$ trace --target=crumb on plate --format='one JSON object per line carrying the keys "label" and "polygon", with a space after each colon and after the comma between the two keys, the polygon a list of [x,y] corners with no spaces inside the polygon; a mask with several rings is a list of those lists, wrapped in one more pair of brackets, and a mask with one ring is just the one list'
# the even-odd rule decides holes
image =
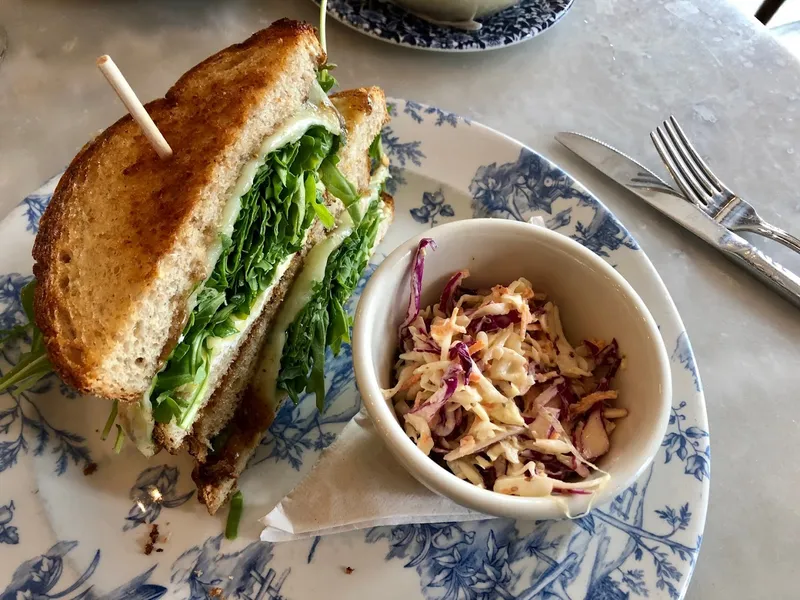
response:
{"label": "crumb on plate", "polygon": [[145,545],[144,550],[144,555],[149,555],[153,552],[155,545],[158,540],[159,536],[159,530],[157,524],[153,524],[149,533],[148,540]]}

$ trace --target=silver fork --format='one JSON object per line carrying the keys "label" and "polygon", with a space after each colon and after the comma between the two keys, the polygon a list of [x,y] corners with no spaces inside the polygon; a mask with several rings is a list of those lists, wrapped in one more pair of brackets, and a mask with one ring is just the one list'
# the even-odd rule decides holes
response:
{"label": "silver fork", "polygon": [[732,231],[746,231],[755,233],[776,241],[800,253],[800,240],[781,229],[770,224],[762,219],[752,205],[734,193],[717,178],[690,142],[675,118],[672,116],[651,134],[651,138],[658,152],[674,179],[688,199],[721,225]]}

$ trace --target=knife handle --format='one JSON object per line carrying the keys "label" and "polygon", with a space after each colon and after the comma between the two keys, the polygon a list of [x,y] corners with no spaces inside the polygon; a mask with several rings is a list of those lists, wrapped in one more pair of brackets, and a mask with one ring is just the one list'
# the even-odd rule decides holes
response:
{"label": "knife handle", "polygon": [[780,294],[795,306],[800,308],[800,277],[766,255],[754,246],[735,236],[731,236],[721,246],[728,257],[746,268],[753,274]]}

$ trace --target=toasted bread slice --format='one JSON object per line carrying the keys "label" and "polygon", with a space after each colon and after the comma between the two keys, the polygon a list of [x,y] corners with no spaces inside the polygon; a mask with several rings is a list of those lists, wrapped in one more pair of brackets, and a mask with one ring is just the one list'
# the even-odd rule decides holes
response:
{"label": "toasted bread slice", "polygon": [[338,151],[340,170],[359,191],[364,192],[369,188],[371,176],[371,166],[369,154],[369,148],[374,139],[380,132],[389,119],[384,91],[378,87],[370,87],[347,90],[331,95],[330,99],[343,118],[347,129],[348,143]]}
{"label": "toasted bread slice", "polygon": [[131,402],[141,397],[177,341],[190,311],[189,301],[194,288],[211,274],[210,249],[217,241],[224,210],[244,164],[255,155],[262,140],[300,109],[314,85],[317,69],[326,59],[312,26],[284,19],[203,61],[180,78],[164,97],[145,106],[175,153],[168,160],[160,160],[129,115],[119,120],[81,150],[65,172],[43,217],[33,251],[37,287],[35,301],[36,321],[43,333],[50,361],[62,379],[81,392]]}
{"label": "toasted bread slice", "polygon": [[[304,252],[295,258],[273,294],[271,301],[250,334],[251,339],[242,345],[220,384],[192,427],[190,436],[185,437],[187,448],[200,462],[204,461],[212,440],[227,424],[232,418],[254,369],[260,345],[290,285],[300,270],[305,253],[327,235],[318,222],[310,231]],[[339,169],[361,192],[366,192],[370,183],[370,164],[368,150],[372,142],[387,120],[387,112],[384,92],[378,86],[344,91],[330,96],[331,100],[344,119],[348,141],[339,150]],[[157,433],[160,443],[170,451],[176,451],[184,437],[174,425]],[[329,209],[336,218],[345,207],[337,200],[328,196]]]}
{"label": "toasted bread slice", "polygon": [[[238,478],[274,418],[272,408],[266,405],[263,399],[248,391],[246,385],[257,367],[258,349],[251,354],[243,349],[243,355],[250,356],[248,366],[248,359],[234,362],[231,371],[247,374],[230,376],[244,385],[219,389],[215,401],[207,407],[203,417],[196,422],[189,449],[198,460],[193,476],[198,486],[198,497],[212,515],[222,506],[234,489]],[[347,144],[339,151],[340,161],[339,166],[344,175],[364,193],[369,192],[370,180],[369,147],[388,119],[384,94],[379,88],[346,91],[330,97],[344,117],[348,134]],[[384,195],[384,217],[377,241],[382,239],[393,216],[393,202],[390,196]],[[227,424],[227,442],[212,457],[208,456],[211,439]],[[228,423],[231,413],[234,418]]]}

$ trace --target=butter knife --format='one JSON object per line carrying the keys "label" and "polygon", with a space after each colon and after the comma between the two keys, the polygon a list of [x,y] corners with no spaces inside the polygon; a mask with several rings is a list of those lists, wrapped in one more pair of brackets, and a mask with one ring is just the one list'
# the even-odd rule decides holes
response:
{"label": "butter knife", "polygon": [[554,136],[556,140],[604,174],[633,193],[653,207],[724,254],[728,259],[744,268],[796,306],[800,308],[800,277],[773,260],[743,238],[716,222],[656,175],[633,159],[612,147],[591,137],[571,132],[561,132]]}

